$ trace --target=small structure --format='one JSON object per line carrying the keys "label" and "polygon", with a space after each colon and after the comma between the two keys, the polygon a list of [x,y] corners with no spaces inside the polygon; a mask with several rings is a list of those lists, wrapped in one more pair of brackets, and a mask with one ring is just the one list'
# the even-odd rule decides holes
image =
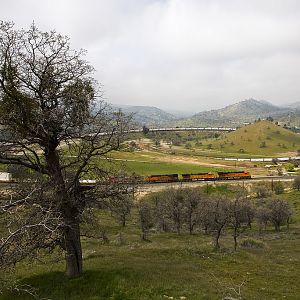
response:
{"label": "small structure", "polygon": [[10,182],[12,179],[12,174],[7,172],[0,172],[0,182]]}

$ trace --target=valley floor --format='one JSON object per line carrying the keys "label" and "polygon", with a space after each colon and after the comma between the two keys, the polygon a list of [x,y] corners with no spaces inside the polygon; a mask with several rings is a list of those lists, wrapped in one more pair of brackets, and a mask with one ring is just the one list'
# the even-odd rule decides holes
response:
{"label": "valley floor", "polygon": [[[134,213],[128,225],[123,229],[108,215],[102,215],[101,220],[102,224],[106,227],[109,240],[109,244],[101,244],[98,239],[83,239],[84,257],[84,273],[81,278],[69,280],[63,276],[63,261],[50,261],[45,256],[45,261],[27,265],[18,265],[18,274],[22,284],[29,284],[37,288],[41,299],[120,299],[124,300],[159,299],[192,299],[196,300],[205,299],[221,299],[227,295],[237,299],[284,299],[295,300],[300,298],[300,287],[299,283],[300,269],[300,192],[293,191],[284,195],[294,207],[294,216],[289,229],[283,227],[281,232],[274,232],[273,228],[269,228],[260,235],[257,230],[247,234],[260,241],[262,247],[245,248],[239,247],[237,252],[233,252],[233,242],[230,232],[225,233],[221,238],[221,251],[213,251],[211,236],[198,232],[193,235],[169,233],[150,233],[150,242],[142,242],[137,227],[137,217]],[[17,299],[33,299],[28,296],[13,294],[2,294],[0,300]],[[58,254],[53,259],[63,259]]]}

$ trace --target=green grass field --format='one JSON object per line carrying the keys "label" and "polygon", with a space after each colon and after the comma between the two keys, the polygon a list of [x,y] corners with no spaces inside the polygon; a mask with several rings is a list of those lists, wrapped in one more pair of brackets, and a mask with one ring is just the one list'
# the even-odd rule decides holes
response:
{"label": "green grass field", "polygon": [[[283,227],[281,232],[276,233],[271,226],[260,236],[257,231],[248,232],[252,237],[261,241],[265,247],[251,249],[239,248],[237,252],[233,252],[233,244],[229,231],[221,239],[222,249],[217,252],[212,249],[212,238],[199,232],[191,236],[189,234],[155,233],[150,234],[151,242],[141,242],[137,228],[137,217],[134,213],[128,225],[124,230],[107,214],[101,215],[101,224],[106,227],[110,243],[104,245],[95,239],[83,239],[84,259],[84,273],[82,277],[77,279],[66,279],[63,274],[64,265],[62,261],[49,262],[49,258],[44,258],[47,263],[36,262],[30,265],[22,264],[17,266],[18,276],[22,284],[29,284],[37,288],[40,296],[45,299],[118,299],[122,300],[159,299],[220,299],[231,292],[232,297],[237,296],[233,293],[231,288],[237,289],[241,284],[241,299],[284,299],[295,300],[300,298],[300,286],[298,282],[300,271],[300,192],[295,191],[284,195],[294,206],[294,218],[289,230]],[[3,294],[0,299],[4,300],[17,299],[33,299],[28,296],[13,294]]]}
{"label": "green grass field", "polygon": [[[218,168],[206,166],[197,165],[193,164],[180,163],[154,162],[143,162],[135,161],[137,162],[127,161],[118,161],[117,163],[124,165],[125,169],[130,173],[135,173],[140,175],[163,174],[175,174],[194,173],[209,172],[213,172],[224,171],[224,168]],[[228,170],[230,169],[225,169]]]}

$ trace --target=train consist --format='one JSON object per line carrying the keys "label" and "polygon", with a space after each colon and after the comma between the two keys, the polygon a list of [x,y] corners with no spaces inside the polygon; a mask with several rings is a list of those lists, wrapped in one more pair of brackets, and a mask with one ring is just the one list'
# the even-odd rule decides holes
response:
{"label": "train consist", "polygon": [[251,175],[249,172],[245,171],[236,171],[234,172],[218,172],[217,174],[211,173],[184,174],[178,175],[180,174],[172,174],[156,175],[152,175],[144,177],[140,177],[136,179],[138,182],[143,183],[158,183],[181,182],[204,181],[228,180],[230,180],[251,179]]}
{"label": "train consist", "polygon": [[[205,181],[230,180],[251,179],[251,174],[246,171],[237,171],[233,172],[226,172],[210,173],[182,174],[167,174],[151,175],[143,177],[144,176],[111,176],[106,180],[102,182],[105,184],[130,184],[163,183],[182,182]],[[1,173],[0,182],[6,183],[11,182],[15,182],[10,173]],[[96,180],[81,180],[80,183],[83,186],[88,186],[95,185]]]}

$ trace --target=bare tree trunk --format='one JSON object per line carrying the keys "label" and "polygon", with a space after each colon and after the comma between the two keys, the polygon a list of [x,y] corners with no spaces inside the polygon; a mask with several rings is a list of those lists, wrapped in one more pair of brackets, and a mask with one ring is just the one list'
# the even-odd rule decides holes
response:
{"label": "bare tree trunk", "polygon": [[62,175],[59,163],[59,158],[54,146],[49,148],[45,156],[47,161],[49,171],[53,181],[56,185],[56,193],[57,197],[56,201],[63,218],[63,246],[65,253],[66,265],[66,269],[65,273],[68,277],[72,278],[81,276],[82,271],[82,251],[80,237],[80,221],[78,217],[78,211],[79,207],[76,207],[76,199],[73,199],[74,195],[72,195],[66,191],[64,179]]}
{"label": "bare tree trunk", "polygon": [[126,215],[122,215],[121,217],[121,221],[122,227],[126,227]]}
{"label": "bare tree trunk", "polygon": [[237,248],[237,230],[238,229],[234,228],[234,236],[233,234],[234,240],[234,249],[236,252]]}
{"label": "bare tree trunk", "polygon": [[216,234],[215,243],[215,249],[220,249],[219,240],[221,233],[222,228],[221,230],[217,230]]}
{"label": "bare tree trunk", "polygon": [[207,235],[208,233],[208,226],[206,223],[204,226],[204,234]]}
{"label": "bare tree trunk", "polygon": [[82,270],[82,252],[80,238],[80,229],[79,222],[68,224],[67,224],[64,229],[64,240],[66,265],[66,269],[65,273],[68,277],[72,278],[81,276]]}

